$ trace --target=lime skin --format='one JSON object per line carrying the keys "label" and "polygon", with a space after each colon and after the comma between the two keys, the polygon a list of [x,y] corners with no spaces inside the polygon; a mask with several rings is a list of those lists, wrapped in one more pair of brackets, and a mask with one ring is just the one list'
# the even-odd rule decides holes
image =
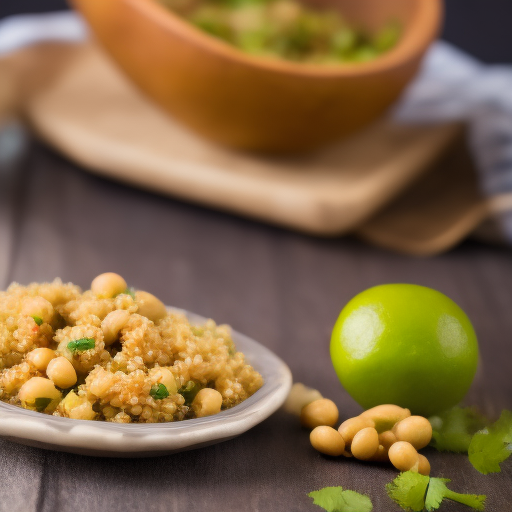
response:
{"label": "lime skin", "polygon": [[384,403],[394,404],[410,409],[413,414],[428,416],[441,412],[459,403],[468,391],[476,371],[479,357],[477,337],[469,318],[457,304],[445,295],[431,288],[410,284],[385,284],[368,289],[355,296],[342,310],[333,329],[330,347],[331,358],[340,382],[349,394],[365,409]]}

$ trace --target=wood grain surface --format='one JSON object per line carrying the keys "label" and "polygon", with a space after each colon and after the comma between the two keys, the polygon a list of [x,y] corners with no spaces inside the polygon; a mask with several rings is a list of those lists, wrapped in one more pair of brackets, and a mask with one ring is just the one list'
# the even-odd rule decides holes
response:
{"label": "wood grain surface", "polygon": [[[481,364],[466,403],[479,405],[486,414],[497,415],[502,408],[512,408],[512,381],[510,374],[512,351],[512,262],[509,250],[468,242],[444,255],[428,259],[406,257],[370,247],[350,238],[321,240],[204,209],[123,186],[86,173],[36,142],[20,170],[23,186],[17,188],[14,204],[15,242],[7,277],[25,283],[62,277],[86,287],[97,273],[113,270],[122,274],[131,285],[152,291],[168,304],[179,306],[230,324],[271,348],[288,363],[296,379],[315,387],[338,404],[343,419],[361,411],[341,387],[330,364],[328,346],[330,331],[341,307],[356,293],[373,285],[390,282],[410,282],[435,287],[457,301],[472,319],[480,340]],[[211,512],[313,512],[318,509],[305,494],[328,485],[339,485],[371,495],[375,512],[400,512],[385,494],[384,485],[397,475],[390,467],[324,458],[309,446],[308,433],[301,429],[296,419],[281,411],[236,440],[191,452],[153,459],[102,459],[47,452],[0,440],[0,512],[154,512],[206,511]],[[501,474],[481,476],[462,455],[440,454],[427,448],[434,475],[451,478],[454,491],[488,494],[487,512],[508,512],[512,502],[512,462],[505,463]],[[469,510],[461,505],[448,504],[441,509],[450,512]]]}

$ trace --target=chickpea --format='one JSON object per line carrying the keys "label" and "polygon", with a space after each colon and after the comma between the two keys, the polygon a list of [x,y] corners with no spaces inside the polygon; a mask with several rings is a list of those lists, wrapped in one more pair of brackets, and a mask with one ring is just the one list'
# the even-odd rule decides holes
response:
{"label": "chickpea", "polygon": [[41,377],[33,377],[24,383],[19,392],[18,396],[24,408],[48,412],[53,412],[58,404],[62,396],[60,392],[56,388],[54,384],[51,380]]}
{"label": "chickpea", "polygon": [[222,395],[216,390],[209,388],[203,388],[198,392],[191,405],[192,409],[197,417],[204,417],[219,413],[221,411],[222,401]]}
{"label": "chickpea", "polygon": [[385,405],[380,405],[367,410],[360,415],[360,417],[372,419],[375,423],[375,427],[379,433],[387,430],[391,430],[396,423],[411,415],[410,410],[391,404],[383,404]]}
{"label": "chickpea", "polygon": [[386,450],[387,451],[397,440],[396,436],[395,435],[392,431],[386,431],[379,434],[379,442]]}
{"label": "chickpea", "polygon": [[160,383],[164,385],[170,394],[176,394],[178,390],[175,378],[173,374],[169,369],[162,367],[156,367],[150,371],[150,376],[152,380],[155,384]]}
{"label": "chickpea", "polygon": [[323,398],[319,391],[308,387],[301,383],[294,383],[283,407],[286,412],[299,416],[303,407],[312,402]]}
{"label": "chickpea", "polygon": [[431,467],[429,462],[427,458],[421,454],[418,454],[419,457],[418,472],[419,473],[425,476],[429,476],[430,475]]}
{"label": "chickpea", "polygon": [[21,314],[24,315],[40,318],[43,322],[48,323],[53,319],[54,313],[54,309],[52,305],[49,301],[44,298],[40,296],[35,296],[31,297],[27,297],[23,300],[21,308]]}
{"label": "chickpea", "polygon": [[147,292],[143,291],[137,291],[135,295],[136,301],[138,304],[138,313],[143,316],[156,323],[159,320],[163,318],[167,315],[167,310],[164,304],[157,298],[153,295]]}
{"label": "chickpea", "polygon": [[318,451],[326,455],[333,456],[339,456],[343,454],[345,449],[345,443],[338,431],[328,426],[319,426],[314,428],[310,434],[310,441],[313,447]]}
{"label": "chickpea", "polygon": [[125,310],[116,310],[111,312],[105,317],[101,323],[101,328],[103,332],[105,345],[110,345],[115,342],[118,338],[120,332],[127,323],[130,317],[130,313]]}
{"label": "chickpea", "polygon": [[417,471],[418,469],[420,459],[417,451],[410,443],[403,441],[398,441],[391,446],[388,452],[389,458],[394,467],[401,471]]}
{"label": "chickpea", "polygon": [[416,450],[423,448],[428,445],[432,437],[432,427],[430,423],[426,418],[419,416],[411,416],[399,422],[394,426],[393,431],[398,441],[406,441],[413,445]]}
{"label": "chickpea", "polygon": [[379,445],[378,449],[374,455],[368,459],[366,460],[377,462],[389,462],[388,451],[383,445]]}
{"label": "chickpea", "polygon": [[91,291],[99,298],[112,298],[123,292],[127,289],[127,283],[121,276],[115,273],[108,272],[99,275],[91,282]]}
{"label": "chickpea", "polygon": [[339,426],[338,431],[342,436],[347,446],[351,444],[354,437],[358,432],[364,428],[371,427],[375,426],[374,421],[370,419],[359,416],[352,418],[348,419]]}
{"label": "chickpea", "polygon": [[26,359],[41,372],[45,372],[48,365],[50,361],[56,357],[56,353],[52,350],[47,348],[38,348],[33,350],[27,354]]}
{"label": "chickpea", "polygon": [[360,460],[368,460],[376,454],[379,448],[379,438],[376,429],[372,427],[366,427],[359,431],[354,437],[351,444],[351,452],[354,457]]}
{"label": "chickpea", "polygon": [[77,381],[77,375],[73,366],[69,360],[62,356],[60,356],[50,361],[46,370],[46,373],[49,379],[57,386],[62,389],[67,389],[73,386]]}
{"label": "chickpea", "polygon": [[328,426],[332,427],[337,423],[339,415],[338,408],[331,400],[323,398],[324,399],[316,400],[303,407],[301,412],[300,419],[302,425],[307,428],[313,429],[318,426]]}

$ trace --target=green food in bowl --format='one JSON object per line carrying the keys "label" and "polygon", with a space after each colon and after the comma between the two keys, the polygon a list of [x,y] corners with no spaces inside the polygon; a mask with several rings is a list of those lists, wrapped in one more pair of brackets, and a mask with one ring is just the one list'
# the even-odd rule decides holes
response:
{"label": "green food in bowl", "polygon": [[442,293],[426,287],[408,284],[388,284],[371,288],[357,295],[343,308],[333,329],[330,348],[332,361],[340,381],[349,394],[363,407],[367,408],[386,403],[396,404],[410,409],[413,414],[429,416],[454,406],[464,397],[470,386],[476,371],[478,360],[478,345],[476,335],[469,319],[458,305]]}
{"label": "green food in bowl", "polygon": [[247,53],[262,56],[303,62],[329,64],[362,62],[372,60],[394,47],[402,34],[398,23],[389,23],[373,35],[350,26],[337,11],[329,10],[316,10],[309,8],[294,0],[157,0],[158,2],[209,34],[227,42]]}

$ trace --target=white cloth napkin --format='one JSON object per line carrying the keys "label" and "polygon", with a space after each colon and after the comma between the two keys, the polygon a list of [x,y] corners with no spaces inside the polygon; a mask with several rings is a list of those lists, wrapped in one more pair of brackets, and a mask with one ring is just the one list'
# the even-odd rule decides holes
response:
{"label": "white cloth napkin", "polygon": [[468,127],[469,144],[479,172],[482,190],[488,198],[490,208],[495,214],[503,237],[508,243],[512,243],[512,65],[485,65],[467,54],[444,42],[437,42],[430,50],[425,59],[420,73],[409,87],[392,114],[401,122],[424,122],[465,121]]}
{"label": "white cloth napkin", "polygon": [[[432,46],[425,59],[420,73],[409,87],[391,114],[396,121],[412,123],[454,121],[465,121],[468,126],[469,144],[479,171],[482,189],[488,198],[490,207],[495,213],[504,239],[512,244],[512,66],[493,66],[485,65],[447,43],[439,41]],[[13,16],[0,22],[0,56],[24,46],[44,41],[60,41],[79,42],[87,38],[87,30],[81,18],[75,12],[59,12],[50,14]]]}

